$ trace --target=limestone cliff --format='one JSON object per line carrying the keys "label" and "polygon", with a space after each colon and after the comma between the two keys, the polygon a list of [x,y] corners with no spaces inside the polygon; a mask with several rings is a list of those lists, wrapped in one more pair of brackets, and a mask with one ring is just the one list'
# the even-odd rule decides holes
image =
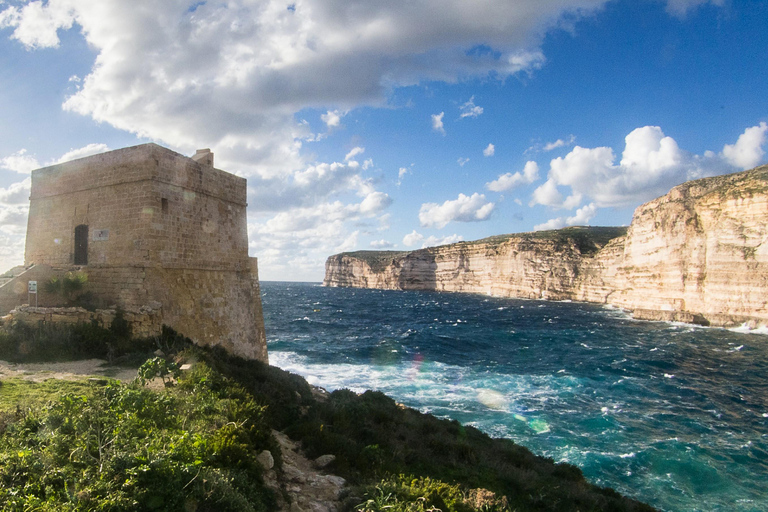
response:
{"label": "limestone cliff", "polygon": [[565,299],[612,304],[633,311],[637,318],[675,320],[716,325],[768,325],[768,232],[768,165],[749,171],[693,181],[675,187],[667,194],[637,208],[629,229],[584,227],[500,236],[408,252],[382,252],[364,251],[334,255],[327,260],[324,285],[407,290],[430,290],[481,293],[496,296],[561,300]]}

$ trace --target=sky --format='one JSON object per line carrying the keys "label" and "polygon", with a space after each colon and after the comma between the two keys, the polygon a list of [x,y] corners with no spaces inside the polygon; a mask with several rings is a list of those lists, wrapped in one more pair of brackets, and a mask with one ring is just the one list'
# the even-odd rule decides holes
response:
{"label": "sky", "polygon": [[215,0],[62,0],[30,1],[0,0],[0,271],[22,263],[31,171],[39,167],[151,141],[188,156],[204,147],[214,151],[216,167],[247,178],[249,252],[258,258],[261,280],[321,281],[327,256],[353,250],[408,250],[494,235],[578,225],[629,225],[634,208],[687,180],[748,169],[765,163],[768,139],[768,0]]}

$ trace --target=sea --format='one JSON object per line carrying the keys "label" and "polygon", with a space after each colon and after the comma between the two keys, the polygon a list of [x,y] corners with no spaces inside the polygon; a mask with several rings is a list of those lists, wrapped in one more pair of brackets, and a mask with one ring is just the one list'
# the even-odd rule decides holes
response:
{"label": "sea", "polygon": [[473,294],[333,288],[314,283],[262,282],[262,293],[270,363],[304,377],[312,384],[328,389],[379,390],[407,406],[476,427],[494,437],[508,438],[539,455],[578,466],[592,483],[609,487],[666,511],[768,511],[768,332],[697,327],[688,324],[636,321],[620,309],[592,304],[499,298]]}

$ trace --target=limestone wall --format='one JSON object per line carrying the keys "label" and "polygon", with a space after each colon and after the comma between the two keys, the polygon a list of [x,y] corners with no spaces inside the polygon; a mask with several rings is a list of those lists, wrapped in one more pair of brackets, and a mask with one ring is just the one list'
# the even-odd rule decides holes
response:
{"label": "limestone wall", "polygon": [[77,225],[88,225],[88,266],[153,265],[241,270],[247,267],[246,180],[204,165],[153,144],[149,144],[107,153],[34,171],[32,175],[32,188],[25,254],[25,264],[74,265],[74,232]]}
{"label": "limestone wall", "polygon": [[[14,309],[2,318],[2,326],[8,326],[16,322],[21,322],[31,325],[35,325],[41,322],[46,323],[74,324],[79,323],[90,323],[95,321],[101,327],[109,329],[116,315],[116,311],[113,309],[90,311],[77,307],[46,308],[23,305]],[[124,319],[130,324],[132,336],[139,338],[161,336],[163,323],[161,308],[159,302],[134,310],[123,311]]]}
{"label": "limestone wall", "polygon": [[221,345],[237,355],[268,361],[256,261],[248,256],[246,204],[246,180],[214,168],[212,153],[206,152],[192,159],[153,144],[143,144],[33,171],[25,257],[27,265],[72,266],[75,262],[76,227],[87,226],[87,263],[77,263],[88,276],[88,288],[102,305],[116,305],[126,310],[138,308],[153,301],[162,302],[162,321],[200,345]]}
{"label": "limestone wall", "polygon": [[749,171],[688,182],[672,189],[668,194],[638,207],[626,235],[616,237],[601,246],[599,252],[584,251],[583,240],[573,228],[547,234],[519,234],[468,243],[460,243],[406,253],[346,254],[331,256],[326,263],[325,285],[474,292],[509,297],[564,299],[612,304],[633,311],[638,318],[692,322],[728,326],[746,323],[752,326],[768,325],[768,165]]}
{"label": "limestone wall", "polygon": [[[62,276],[67,272],[63,269],[55,269],[47,265],[37,265],[23,271],[0,286],[0,316],[6,314],[20,304],[30,304],[45,307],[61,306],[61,296],[49,294],[45,291],[45,283],[55,276]],[[28,281],[35,281],[39,284],[37,296],[28,293]]]}

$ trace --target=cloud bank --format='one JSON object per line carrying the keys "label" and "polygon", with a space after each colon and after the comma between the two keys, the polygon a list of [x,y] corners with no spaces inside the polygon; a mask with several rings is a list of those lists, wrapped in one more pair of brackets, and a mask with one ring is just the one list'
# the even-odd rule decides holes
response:
{"label": "cloud bank", "polygon": [[444,227],[451,222],[476,222],[488,220],[495,207],[494,203],[487,201],[484,195],[476,193],[469,196],[460,193],[456,200],[448,200],[441,204],[433,203],[428,203],[422,204],[419,214],[419,220],[422,227],[435,227],[439,229]]}
{"label": "cloud bank", "polygon": [[625,206],[645,201],[664,194],[672,187],[685,181],[731,171],[744,170],[758,165],[763,157],[768,125],[764,122],[757,126],[746,129],[733,145],[725,145],[719,154],[707,150],[702,156],[692,154],[681,149],[673,138],[665,135],[659,126],[648,126],[637,128],[625,137],[625,146],[621,160],[617,163],[613,150],[608,147],[586,148],[576,146],[565,156],[551,160],[547,181],[534,191],[531,203],[553,207],[570,209],[579,206],[585,198],[590,198],[597,207]]}

